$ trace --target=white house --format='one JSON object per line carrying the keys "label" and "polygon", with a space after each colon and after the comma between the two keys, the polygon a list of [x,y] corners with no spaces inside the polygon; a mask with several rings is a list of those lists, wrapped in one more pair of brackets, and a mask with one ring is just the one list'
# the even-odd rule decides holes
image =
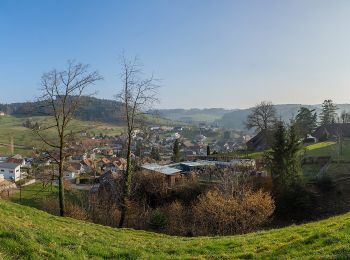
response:
{"label": "white house", "polygon": [[81,172],[83,172],[83,168],[81,164],[79,163],[71,163],[64,172],[64,178],[67,180],[73,180],[80,176]]}
{"label": "white house", "polygon": [[20,164],[12,163],[0,163],[0,174],[4,176],[4,179],[8,180],[17,181],[20,179],[21,172],[20,171],[21,166]]}

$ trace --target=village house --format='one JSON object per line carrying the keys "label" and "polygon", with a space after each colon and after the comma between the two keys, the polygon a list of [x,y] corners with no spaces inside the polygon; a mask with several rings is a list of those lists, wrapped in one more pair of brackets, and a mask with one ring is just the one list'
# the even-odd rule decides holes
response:
{"label": "village house", "polygon": [[101,170],[103,167],[103,166],[110,163],[110,160],[107,158],[104,157],[100,159],[97,163],[98,166]]}
{"label": "village house", "polygon": [[271,147],[272,142],[273,138],[273,131],[271,130],[262,130],[255,136],[248,141],[247,141],[246,145],[248,150],[255,151],[262,151],[267,149]]}
{"label": "village house", "polygon": [[71,156],[71,160],[74,161],[81,161],[86,159],[87,157],[87,153],[84,153],[80,155],[75,155]]}
{"label": "village house", "polygon": [[14,156],[9,158],[5,161],[8,163],[19,164],[22,166],[25,166],[26,162],[24,158],[21,158]]}
{"label": "village house", "polygon": [[102,152],[103,155],[108,156],[112,156],[114,154],[113,149],[103,149]]}
{"label": "village house", "polygon": [[21,165],[19,164],[13,163],[4,162],[0,163],[0,175],[3,175],[3,178],[6,180],[17,181],[20,179],[21,175]]}
{"label": "village house", "polygon": [[102,165],[101,168],[104,171],[108,171],[117,172],[122,171],[126,169],[126,165],[127,163],[125,159],[123,158],[115,157],[113,157],[109,159],[108,162]]}
{"label": "village house", "polygon": [[81,166],[82,164],[83,171],[88,173],[92,171],[93,171],[94,167],[95,168],[94,166],[95,164],[93,160],[88,158],[86,158],[81,161],[80,162]]}
{"label": "village house", "polygon": [[318,140],[323,141],[331,139],[336,139],[340,137],[350,137],[350,123],[331,123],[333,124],[329,124],[318,127],[315,131],[312,136],[316,138]]}
{"label": "village house", "polygon": [[64,174],[64,178],[67,180],[73,181],[74,180],[78,177],[80,176],[80,174],[84,172],[82,165],[79,163],[70,163],[70,165],[65,169]]}
{"label": "village house", "polygon": [[169,186],[170,187],[174,186],[174,185],[179,178],[181,178],[181,171],[182,170],[167,166],[163,166],[155,163],[150,163],[152,164],[146,164],[142,166],[142,168],[145,172],[162,174],[164,176],[164,180]]}

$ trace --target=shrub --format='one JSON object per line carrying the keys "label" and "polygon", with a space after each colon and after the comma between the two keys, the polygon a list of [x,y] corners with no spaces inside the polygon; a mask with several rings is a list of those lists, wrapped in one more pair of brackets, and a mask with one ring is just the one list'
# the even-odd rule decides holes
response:
{"label": "shrub", "polygon": [[318,179],[317,177],[316,183],[317,187],[323,192],[328,192],[334,189],[335,185],[335,183],[333,179],[330,175],[326,174],[322,174]]}
{"label": "shrub", "polygon": [[66,205],[66,216],[81,220],[87,220],[90,218],[85,210],[85,209],[78,205],[70,202],[67,202]]}
{"label": "shrub", "polygon": [[165,229],[167,222],[167,221],[166,217],[164,213],[157,209],[153,211],[150,217],[149,224],[150,228],[154,230],[161,230]]}
{"label": "shrub", "polygon": [[276,216],[281,219],[286,220],[299,221],[307,219],[311,217],[314,206],[314,200],[313,196],[302,183],[295,183],[286,188],[275,195],[276,207]]}
{"label": "shrub", "polygon": [[167,220],[166,232],[167,234],[185,236],[191,234],[191,214],[189,214],[190,210],[185,206],[178,201],[173,202],[162,209],[166,216]]}
{"label": "shrub", "polygon": [[220,191],[210,191],[204,195],[200,196],[198,202],[193,205],[193,209],[194,227],[193,232],[197,235],[225,235],[249,232],[255,230],[267,222],[274,211],[274,202],[269,194],[260,190],[256,192],[248,191],[239,197],[233,196],[224,196]]}
{"label": "shrub", "polygon": [[[81,220],[88,220],[89,218],[87,212],[82,207],[77,204],[67,201],[65,204],[65,214],[66,216]],[[50,199],[46,198],[41,201],[41,209],[51,214],[58,215],[59,215],[59,207],[57,199]]]}
{"label": "shrub", "polygon": [[144,172],[136,172],[133,174],[132,189],[132,200],[144,203],[152,207],[156,207],[161,205],[168,192],[168,186],[162,174],[152,173],[152,174]]}

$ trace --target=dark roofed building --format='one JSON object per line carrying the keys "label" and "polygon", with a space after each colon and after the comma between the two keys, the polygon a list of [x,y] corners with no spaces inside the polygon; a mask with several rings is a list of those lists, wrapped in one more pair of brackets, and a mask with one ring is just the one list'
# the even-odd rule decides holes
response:
{"label": "dark roofed building", "polygon": [[255,136],[249,140],[246,144],[248,150],[255,151],[262,151],[267,149],[271,147],[273,138],[273,131],[271,130],[262,130]]}
{"label": "dark roofed building", "polygon": [[350,123],[331,123],[333,124],[329,124],[318,127],[315,131],[313,135],[315,137],[319,140],[321,141],[330,139],[335,138],[341,135],[341,136],[346,137],[350,137]]}

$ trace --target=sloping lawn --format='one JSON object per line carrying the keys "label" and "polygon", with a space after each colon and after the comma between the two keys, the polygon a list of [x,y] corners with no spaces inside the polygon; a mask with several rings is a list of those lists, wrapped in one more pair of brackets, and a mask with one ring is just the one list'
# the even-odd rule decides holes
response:
{"label": "sloping lawn", "polygon": [[340,147],[338,143],[332,141],[320,142],[315,144],[307,145],[305,148],[306,152],[306,156],[314,157],[325,156],[331,156],[334,160],[338,160],[338,159],[350,161],[350,140],[346,138],[343,142],[342,149],[342,154],[340,157]]}
{"label": "sloping lawn", "polygon": [[[10,201],[24,205],[41,209],[41,204],[44,199],[52,199],[58,202],[58,186],[52,185],[51,184],[43,185],[40,181],[35,183],[27,186],[22,187],[21,194],[19,190],[15,192],[10,195]],[[79,202],[79,195],[87,191],[80,190],[76,190],[65,190],[65,196],[67,201],[75,202]]]}
{"label": "sloping lawn", "polygon": [[306,150],[309,151],[311,151],[324,148],[331,146],[337,143],[333,142],[334,141],[324,141],[326,142],[321,142],[313,144],[306,146]]}
{"label": "sloping lawn", "polygon": [[346,259],[350,257],[350,214],[348,214],[309,224],[237,236],[217,237],[200,237],[196,238],[174,237],[148,232],[125,229],[116,229],[68,218],[60,218],[32,208],[7,202],[0,201],[0,258],[11,259],[15,258],[38,259],[46,258],[57,259],[103,259],[107,258],[120,259],[219,259],[246,258],[265,258],[284,259],[289,258],[308,259],[335,258]]}

